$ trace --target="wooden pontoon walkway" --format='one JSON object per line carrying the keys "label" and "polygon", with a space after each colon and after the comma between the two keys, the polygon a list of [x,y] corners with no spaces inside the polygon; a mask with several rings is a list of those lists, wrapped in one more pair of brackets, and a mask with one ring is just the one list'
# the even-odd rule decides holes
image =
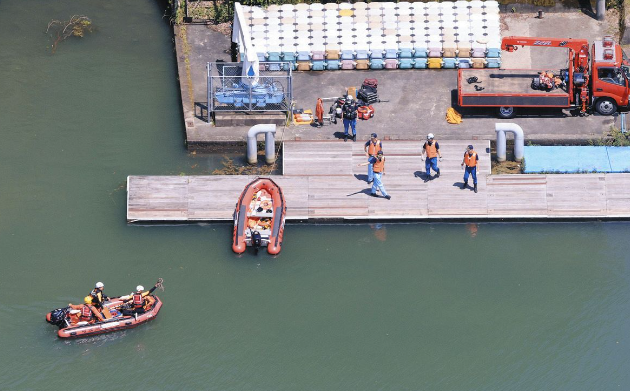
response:
{"label": "wooden pontoon walkway", "polygon": [[[422,142],[416,141],[385,141],[386,173],[383,177],[384,186],[393,199],[369,197],[370,187],[367,183],[367,167],[356,165],[366,161],[362,143],[333,141],[284,142],[283,175],[272,177],[282,188],[287,198],[287,220],[308,220],[329,219],[358,220],[398,219],[409,220],[450,219],[589,218],[630,218],[630,174],[498,175],[490,175],[489,141],[473,141],[481,159],[478,177],[479,186],[477,195],[471,189],[461,190],[463,171],[460,166],[464,150],[471,141],[441,141],[440,145],[444,160],[440,163],[441,177],[424,183],[424,163],[419,159]],[[246,184],[254,178],[246,176],[129,176],[127,186],[127,221],[132,222],[183,222],[231,220],[237,199]]]}

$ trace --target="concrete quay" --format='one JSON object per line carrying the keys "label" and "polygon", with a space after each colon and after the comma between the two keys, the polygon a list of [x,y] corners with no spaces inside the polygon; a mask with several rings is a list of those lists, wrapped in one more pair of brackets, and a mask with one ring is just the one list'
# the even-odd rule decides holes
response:
{"label": "concrete quay", "polygon": [[[297,108],[314,109],[317,97],[331,97],[341,95],[346,87],[359,85],[366,77],[379,79],[379,95],[385,102],[375,104],[376,114],[372,120],[358,122],[358,138],[366,141],[372,131],[389,140],[423,140],[428,132],[432,132],[442,140],[489,140],[495,137],[494,124],[499,121],[492,110],[462,110],[463,123],[456,125],[446,124],[445,112],[456,103],[457,70],[442,69],[438,70],[408,70],[293,72],[293,93]],[[198,105],[206,105],[206,62],[229,61],[230,38],[203,25],[188,25],[183,27],[176,26],[176,46],[188,149],[194,149],[207,145],[245,141],[248,127],[216,127],[206,122]],[[585,117],[573,117],[559,110],[530,111],[510,121],[522,126],[527,141],[553,143],[575,140],[597,139],[605,135],[612,126],[620,127],[619,116],[604,117],[597,115]],[[536,19],[534,14],[502,14],[502,35],[577,37],[593,40],[609,33],[609,23],[598,21],[577,11],[569,13],[546,14],[544,19]],[[514,53],[503,53],[503,68],[560,69],[568,62],[564,51],[550,48],[524,48]],[[337,140],[343,131],[343,126],[339,124],[317,128],[306,125],[290,126],[280,130],[278,140]]]}

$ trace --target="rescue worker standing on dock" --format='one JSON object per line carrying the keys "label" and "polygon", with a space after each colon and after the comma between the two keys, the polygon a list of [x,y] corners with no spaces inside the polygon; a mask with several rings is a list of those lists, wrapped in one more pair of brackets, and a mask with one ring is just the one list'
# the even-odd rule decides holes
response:
{"label": "rescue worker standing on dock", "polygon": [[467,150],[465,151],[463,160],[461,166],[465,168],[465,171],[463,179],[464,183],[462,185],[461,189],[465,189],[468,185],[468,179],[469,175],[472,175],[474,187],[474,192],[477,193],[477,178],[476,174],[478,162],[478,154],[474,150],[472,145],[468,145]]}
{"label": "rescue worker standing on dock", "polygon": [[344,142],[347,141],[349,134],[348,134],[350,126],[352,129],[352,137],[353,141],[356,141],[356,130],[357,114],[358,107],[356,103],[351,95],[347,95],[344,105],[342,106],[342,110],[344,129]]}
{"label": "rescue worker standing on dock", "polygon": [[[369,159],[373,157],[376,157],[378,152],[382,150],[382,142],[377,137],[377,133],[372,133],[370,140],[366,143],[364,148],[366,155]],[[367,182],[372,184],[374,177],[373,164],[368,161],[368,178]]]}
{"label": "rescue worker standing on dock", "polygon": [[391,199],[391,196],[387,194],[387,193],[382,182],[382,176],[385,172],[385,158],[382,150],[377,152],[376,157],[370,157],[368,162],[357,165],[360,166],[364,166],[369,164],[373,164],[373,170],[374,178],[371,190],[370,196],[374,197],[378,197],[377,193],[377,189],[380,190],[382,196],[387,199]]}
{"label": "rescue worker standing on dock", "polygon": [[[434,139],[434,135],[430,132],[427,136],[427,141],[424,143],[421,158],[423,160],[425,160],[425,166],[426,176],[423,182],[428,182],[431,178],[431,168],[436,172],[435,178],[439,178],[440,174],[440,171],[438,167],[438,156],[441,162],[442,156],[439,150],[439,146],[438,142]],[[426,155],[426,161],[425,158],[425,153]]]}

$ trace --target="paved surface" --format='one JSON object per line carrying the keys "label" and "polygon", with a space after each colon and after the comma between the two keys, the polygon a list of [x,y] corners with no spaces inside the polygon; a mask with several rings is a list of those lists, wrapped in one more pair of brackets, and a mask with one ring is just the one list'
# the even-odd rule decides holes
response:
{"label": "paved surface", "polygon": [[[369,133],[376,132],[382,137],[397,140],[423,140],[428,132],[434,132],[441,140],[452,139],[470,140],[495,138],[494,125],[498,121],[493,110],[473,109],[461,110],[464,120],[460,125],[448,125],[444,118],[447,109],[456,103],[457,70],[439,70],[426,70],[294,72],[294,95],[297,107],[314,109],[316,98],[339,96],[347,86],[358,86],[367,77],[379,79],[379,97],[390,102],[375,103],[376,115],[371,121],[360,121],[358,125],[359,140],[367,140]],[[619,127],[618,116],[604,117],[595,114],[585,118],[571,117],[559,110],[529,111],[511,121],[522,126],[527,141],[560,142],[564,140],[600,138],[614,124]],[[606,34],[608,26],[577,11],[573,13],[546,14],[544,19],[537,19],[532,15],[504,15],[503,35],[568,37],[584,38],[592,41]],[[187,26],[187,39],[191,50],[189,56],[194,102],[206,103],[206,61],[228,60],[229,38],[210,30],[205,26]],[[515,53],[505,53],[503,59],[505,68],[559,69],[566,66],[567,59],[562,49],[523,48]],[[199,118],[192,118],[191,111],[183,103],[189,141],[245,141],[248,127],[214,127]],[[303,125],[286,127],[278,137],[287,140],[331,140],[339,137],[343,131],[341,124],[318,128]],[[185,85],[182,89],[182,97],[187,95]],[[178,55],[180,64],[183,56]],[[178,43],[178,53],[182,52]]]}
{"label": "paved surface", "polygon": [[[489,142],[474,141],[480,157],[477,194],[471,188],[461,189],[463,173],[460,165],[467,140],[443,141],[439,144],[444,159],[439,164],[442,175],[425,183],[424,164],[419,158],[421,141],[394,141],[384,142],[386,162],[383,183],[392,200],[370,197],[370,187],[366,182],[367,167],[357,165],[366,161],[360,143],[327,141],[319,142],[286,142],[284,150],[284,176],[272,176],[282,188],[287,200],[287,220],[322,220],[320,219],[363,220],[495,219],[548,218],[630,218],[630,195],[626,190],[630,184],[630,174],[505,175],[490,175]],[[231,220],[236,201],[243,188],[254,176],[129,176],[128,183],[127,220],[131,222]]]}

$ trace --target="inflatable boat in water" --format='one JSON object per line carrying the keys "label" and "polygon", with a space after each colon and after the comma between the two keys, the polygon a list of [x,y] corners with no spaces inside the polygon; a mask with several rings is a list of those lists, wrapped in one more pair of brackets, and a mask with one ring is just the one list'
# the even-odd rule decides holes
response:
{"label": "inflatable boat in water", "polygon": [[93,336],[101,334],[133,328],[154,319],[157,315],[162,305],[161,301],[157,296],[151,295],[145,296],[144,313],[131,316],[124,316],[121,311],[125,304],[121,298],[112,298],[108,301],[104,303],[101,313],[105,319],[101,321],[88,322],[80,321],[79,310],[74,310],[69,307],[56,309],[46,315],[46,321],[59,327],[58,336],[61,338],[76,338]]}
{"label": "inflatable boat in water", "polygon": [[246,186],[238,200],[234,214],[234,227],[232,248],[235,253],[243,253],[248,245],[257,249],[261,247],[267,247],[268,253],[274,255],[280,252],[282,244],[286,211],[286,203],[281,188],[272,180],[268,178],[258,178]]}

